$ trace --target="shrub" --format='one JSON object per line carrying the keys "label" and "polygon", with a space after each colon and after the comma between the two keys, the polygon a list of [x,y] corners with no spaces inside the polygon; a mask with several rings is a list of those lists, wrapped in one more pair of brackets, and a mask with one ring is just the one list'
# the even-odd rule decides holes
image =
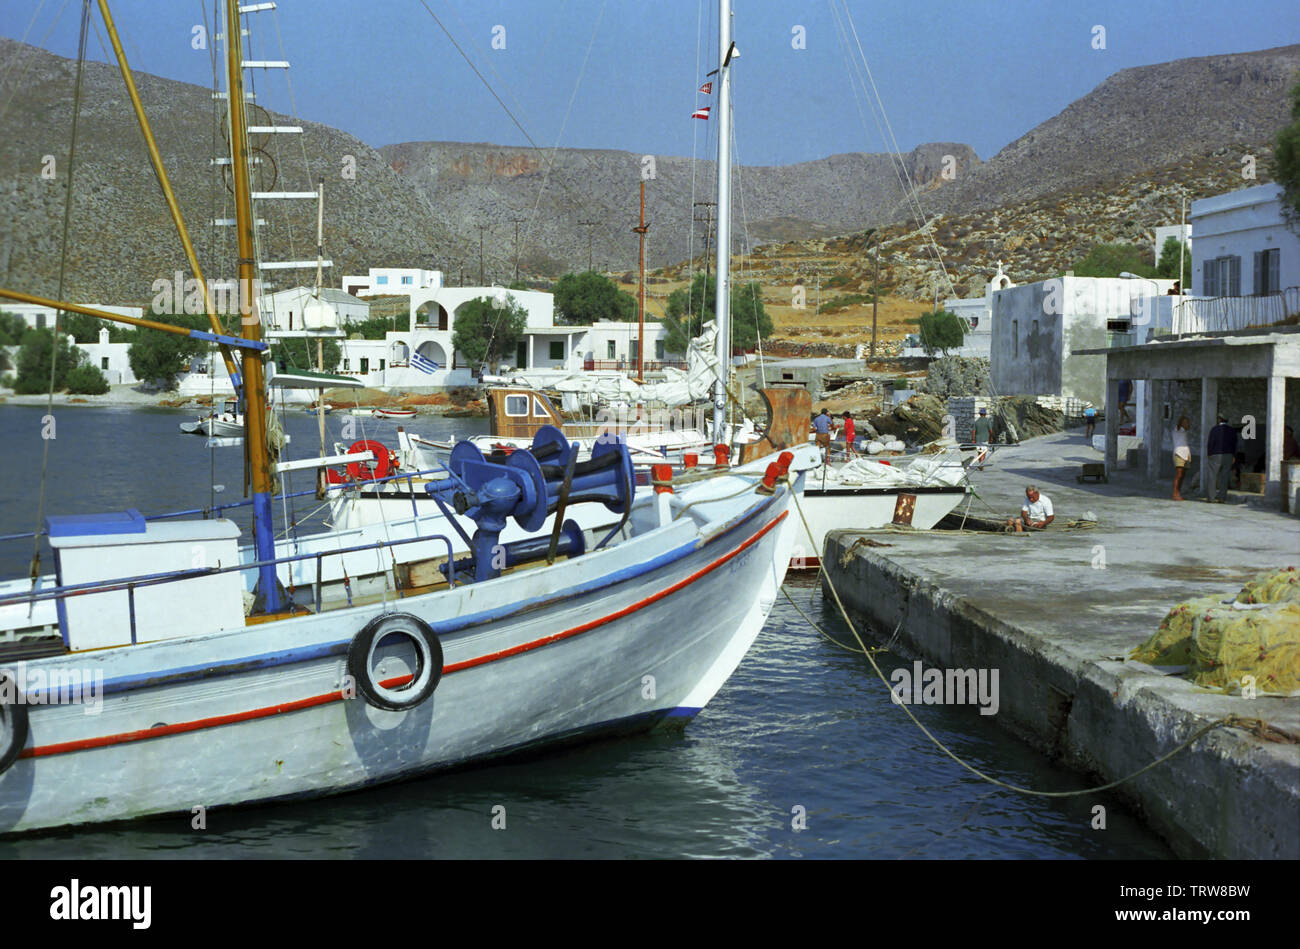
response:
{"label": "shrub", "polygon": [[65,381],[69,393],[78,394],[90,394],[95,395],[107,393],[110,387],[107,379],[101,371],[95,366],[86,364],[71,369],[67,374]]}

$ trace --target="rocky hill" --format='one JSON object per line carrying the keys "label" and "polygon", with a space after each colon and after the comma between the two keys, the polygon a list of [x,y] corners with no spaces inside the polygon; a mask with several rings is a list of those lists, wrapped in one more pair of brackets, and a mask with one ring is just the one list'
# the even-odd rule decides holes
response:
{"label": "rocky hill", "polygon": [[[84,77],[69,244],[67,297],[123,303],[149,300],[152,281],[187,267],[117,68],[87,62]],[[254,188],[310,191],[318,175],[326,176],[326,254],[334,260],[333,279],[380,262],[395,266],[428,266],[429,254],[461,246],[461,239],[431,214],[423,196],[375,150],[343,131],[252,108],[252,123],[303,125],[303,135],[254,135],[260,161]],[[0,121],[0,280],[7,287],[53,296],[57,283],[76,62],[0,37],[0,62],[5,63],[11,85],[0,89],[0,106],[15,93]],[[231,275],[234,229],[210,227],[212,218],[233,217],[232,196],[209,161],[226,147],[210,89],[136,72],[136,80],[175,192],[208,278]],[[262,202],[257,213],[268,222],[260,231],[267,260],[315,258],[316,205],[308,201]],[[314,272],[273,273],[281,286],[314,279]],[[355,158],[355,178],[342,176],[346,157]]]}
{"label": "rocky hill", "polygon": [[[682,260],[692,254],[686,223],[692,219],[692,202],[711,201],[716,189],[716,162],[609,150],[506,148],[492,145],[443,142],[422,142],[385,146],[379,150],[398,173],[421,190],[445,221],[461,232],[475,234],[481,224],[487,248],[512,261],[515,219],[520,219],[520,258],[525,271],[558,273],[587,264],[590,241],[590,261],[597,269],[622,270],[635,266],[638,241],[630,229],[638,223],[640,183],[644,167],[654,174],[647,182],[648,262],[651,267]],[[738,167],[733,178],[736,197],[735,247],[742,248],[746,229],[752,243],[840,233],[883,222],[885,210],[901,200],[902,193],[888,155],[854,153],[783,167]],[[980,162],[971,147],[953,143],[932,143],[917,147],[904,160],[910,174],[929,188],[939,183],[944,156],[952,155],[959,174]],[[708,210],[699,207],[694,250],[702,249]],[[579,221],[595,221],[590,233]]]}
{"label": "rocky hill", "polygon": [[1239,151],[1234,156],[1240,173],[1242,155],[1263,153],[1289,114],[1287,90],[1300,79],[1300,44],[1246,53],[1185,59],[1117,72],[1084,97],[1002,149],[995,157],[961,175],[949,186],[923,199],[926,210],[957,214],[1030,201],[1067,189],[1101,189],[1114,182],[1216,154],[1230,146]]}
{"label": "rocky hill", "polygon": [[[1154,226],[1175,221],[1181,194],[1192,198],[1268,180],[1270,142],[1287,116],[1286,90],[1300,70],[1300,45],[1123,70],[983,164],[968,146],[939,142],[918,147],[903,159],[928,213],[943,215],[928,226],[962,292],[977,292],[999,258],[1016,281],[1067,267],[1095,240],[1140,239]],[[626,272],[635,265],[637,197],[645,157],[631,152],[564,149],[549,151],[442,142],[404,143],[375,149],[334,128],[255,110],[255,122],[303,125],[304,136],[253,136],[260,160],[258,189],[310,190],[318,174],[326,177],[326,250],[336,263],[331,279],[375,265],[443,267],[452,281],[477,278],[481,235],[488,280],[509,279],[514,268],[517,221],[523,274],[547,277],[592,261],[598,269]],[[864,228],[883,227],[882,284],[904,295],[927,298],[936,272],[929,241],[904,212],[900,187],[889,156],[855,153],[784,167],[746,167],[736,170],[736,237],[761,246],[752,263],[775,284],[820,273],[847,291],[864,288]],[[87,64],[70,243],[68,296],[118,302],[148,300],[151,282],[185,265],[115,67]],[[10,40],[0,39],[8,84],[0,93],[0,172],[0,281],[9,286],[52,294],[57,277],[74,62]],[[137,79],[190,230],[211,277],[229,272],[231,231],[206,226],[212,218],[230,216],[229,191],[209,162],[225,146],[210,89],[138,73]],[[672,265],[702,251],[703,224],[688,238],[692,202],[712,199],[713,163],[655,155],[647,192],[650,266]],[[312,257],[316,208],[309,202],[264,202],[266,259]],[[1242,155],[1256,155],[1256,180],[1242,179]],[[940,174],[949,155],[955,161],[955,181]],[[279,273],[280,286],[310,275]],[[351,157],[356,175],[342,174]]]}

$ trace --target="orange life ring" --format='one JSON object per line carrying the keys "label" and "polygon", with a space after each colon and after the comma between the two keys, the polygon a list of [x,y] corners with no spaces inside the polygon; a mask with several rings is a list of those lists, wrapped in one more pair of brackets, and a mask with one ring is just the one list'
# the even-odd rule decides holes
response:
{"label": "orange life ring", "polygon": [[365,481],[381,479],[388,475],[391,465],[390,454],[387,448],[383,444],[373,440],[361,440],[352,444],[347,453],[351,454],[369,451],[374,454],[374,463],[373,467],[363,462],[353,462],[347,464],[347,471],[351,480],[358,481]]}

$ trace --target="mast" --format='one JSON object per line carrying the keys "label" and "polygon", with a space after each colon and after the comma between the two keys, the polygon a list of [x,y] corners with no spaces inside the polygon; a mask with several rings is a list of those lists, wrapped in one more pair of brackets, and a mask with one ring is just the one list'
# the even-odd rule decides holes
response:
{"label": "mast", "polygon": [[719,365],[714,387],[714,405],[713,430],[715,443],[723,443],[723,425],[725,418],[725,399],[730,363],[730,235],[731,97],[730,62],[733,56],[731,33],[731,0],[719,0],[719,69],[717,191],[717,271],[715,300],[716,352]]}
{"label": "mast", "polygon": [[645,180],[640,181],[640,225],[632,230],[639,235],[639,278],[638,309],[638,344],[637,377],[638,383],[644,383],[644,327],[645,305],[645,238],[648,228],[645,218]]}
{"label": "mast", "polygon": [[[252,200],[248,169],[248,147],[242,72],[242,28],[238,0],[227,0],[225,23],[232,180],[235,201],[238,256],[237,289],[241,319],[240,336],[256,341],[261,340],[261,322],[257,307]],[[245,402],[245,450],[251,476],[254,541],[257,561],[272,561],[275,557],[272,498],[272,475],[267,443],[267,412],[264,367],[259,352],[245,349],[242,356]],[[275,564],[267,564],[259,568],[259,588],[265,613],[276,612],[281,606]]]}

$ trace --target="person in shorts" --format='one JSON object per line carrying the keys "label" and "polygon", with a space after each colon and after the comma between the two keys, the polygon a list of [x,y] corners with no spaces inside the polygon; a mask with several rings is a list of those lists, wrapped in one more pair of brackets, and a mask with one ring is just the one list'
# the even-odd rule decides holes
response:
{"label": "person in shorts", "polygon": [[1190,421],[1185,414],[1179,420],[1173,434],[1173,453],[1174,475],[1172,499],[1176,501],[1184,500],[1180,490],[1191,456],[1189,439]]}
{"label": "person in shorts", "polygon": [[823,462],[828,461],[831,438],[832,419],[827,408],[823,408],[820,414],[814,418],[812,424],[816,444],[823,453]]}
{"label": "person in shorts", "polygon": [[1084,411],[1084,418],[1086,426],[1085,437],[1091,442],[1095,431],[1097,414],[1096,408],[1092,406],[1088,406]]}
{"label": "person in shorts", "polygon": [[989,454],[989,447],[992,440],[992,421],[987,417],[987,408],[979,408],[979,416],[973,424],[972,439],[976,448],[976,453],[973,463],[982,471]]}

